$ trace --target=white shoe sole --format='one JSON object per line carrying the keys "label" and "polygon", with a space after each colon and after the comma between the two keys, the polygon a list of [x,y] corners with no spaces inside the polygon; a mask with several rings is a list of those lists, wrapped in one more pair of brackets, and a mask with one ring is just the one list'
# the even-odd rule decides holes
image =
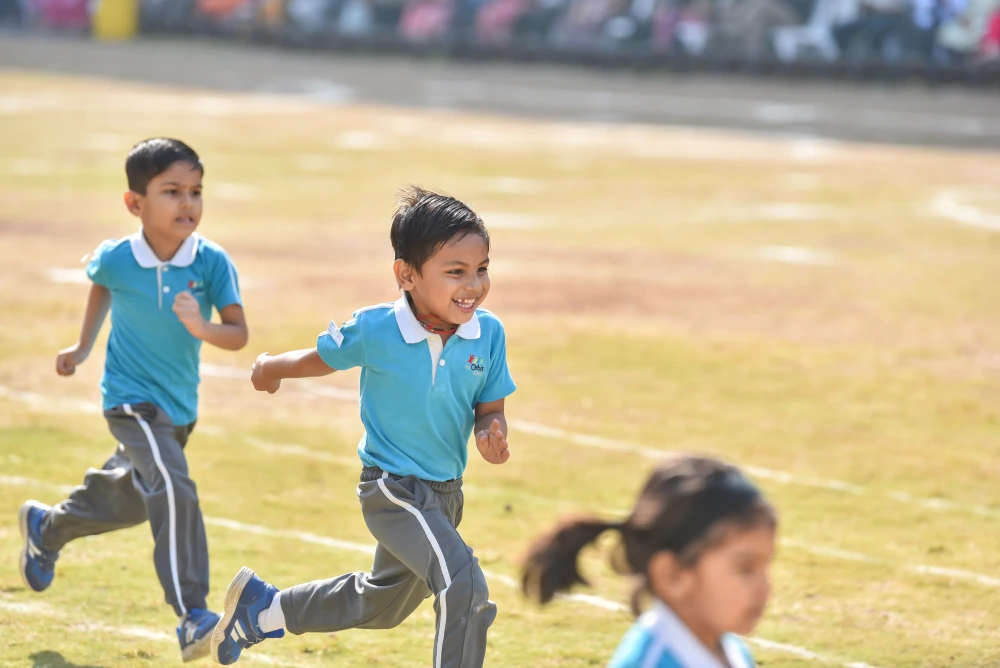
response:
{"label": "white shoe sole", "polygon": [[185,663],[197,660],[205,657],[209,655],[211,647],[211,633],[206,632],[202,637],[181,651],[182,661]]}
{"label": "white shoe sole", "polygon": [[226,640],[225,631],[234,617],[237,606],[244,589],[254,576],[254,571],[244,566],[237,574],[227,589],[225,594],[223,615],[211,635],[211,656],[216,663],[224,665],[219,656],[219,645]]}

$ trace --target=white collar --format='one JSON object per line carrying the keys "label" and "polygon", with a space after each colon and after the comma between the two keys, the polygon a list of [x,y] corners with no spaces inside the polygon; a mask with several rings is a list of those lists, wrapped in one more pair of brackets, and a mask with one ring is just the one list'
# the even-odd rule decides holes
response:
{"label": "white collar", "polygon": [[[407,297],[405,293],[394,303],[393,308],[397,324],[407,344],[423,342],[433,334],[422,326],[410,307]],[[465,339],[476,339],[480,337],[481,329],[477,314],[474,312],[471,320],[458,326],[456,334]]]}
{"label": "white collar", "polygon": [[722,647],[729,663],[729,667],[722,664],[696,637],[674,611],[657,599],[651,609],[642,617],[647,617],[644,621],[652,630],[657,643],[668,649],[684,668],[747,668],[745,659],[734,645],[723,638]]}
{"label": "white collar", "polygon": [[191,234],[181,245],[173,257],[166,261],[159,260],[140,229],[139,231],[127,237],[130,243],[130,247],[134,257],[141,268],[156,268],[167,264],[178,267],[188,267],[194,262],[199,244],[199,235]]}

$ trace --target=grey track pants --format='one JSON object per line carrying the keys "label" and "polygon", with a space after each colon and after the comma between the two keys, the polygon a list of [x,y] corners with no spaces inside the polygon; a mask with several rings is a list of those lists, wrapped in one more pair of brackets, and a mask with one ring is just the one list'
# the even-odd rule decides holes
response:
{"label": "grey track pants", "polygon": [[81,486],[75,488],[66,499],[53,507],[42,527],[42,537],[46,548],[56,550],[75,539],[129,527],[149,521],[155,543],[153,555],[154,565],[167,602],[180,617],[193,608],[205,608],[209,577],[207,540],[195,484],[190,477],[183,449],[195,425],[175,426],[165,412],[150,402],[116,407],[105,412],[111,433],[119,442],[118,448],[100,470],[89,468]]}
{"label": "grey track pants", "polygon": [[290,633],[330,632],[353,628],[374,629],[391,628],[403,622],[430,594],[435,594],[436,630],[433,652],[434,668],[478,668],[484,664],[487,632],[496,615],[496,605],[489,600],[486,580],[477,560],[456,529],[462,518],[463,497],[460,480],[439,483],[389,475],[367,467],[357,490],[366,524],[378,542],[371,573],[358,572],[295,586],[281,591],[281,607]]}

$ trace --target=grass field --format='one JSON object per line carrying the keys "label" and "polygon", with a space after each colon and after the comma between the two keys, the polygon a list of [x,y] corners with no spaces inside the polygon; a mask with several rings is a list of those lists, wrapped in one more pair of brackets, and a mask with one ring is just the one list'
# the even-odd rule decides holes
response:
{"label": "grass field", "polygon": [[[486,305],[504,319],[518,392],[508,402],[512,459],[500,468],[470,456],[463,535],[481,558],[501,613],[490,635],[490,667],[603,666],[631,619],[609,602],[625,602],[629,584],[611,576],[599,554],[586,556],[595,587],[543,610],[525,603],[510,583],[529,537],[571,509],[614,514],[627,508],[657,453],[676,450],[716,453],[748,467],[780,508],[782,545],[774,571],[775,593],[754,649],[762,666],[970,667],[1000,665],[1000,290],[1000,208],[1000,156],[642,127],[569,125],[383,108],[327,107],[301,100],[150,88],[114,82],[0,72],[0,519],[0,665],[15,667],[167,666],[179,663],[173,624],[151,566],[152,541],[146,527],[75,542],[64,549],[53,588],[39,596],[25,590],[17,574],[17,508],[28,497],[55,503],[115,446],[98,411],[99,351],[69,380],[54,375],[55,351],[75,341],[86,295],[80,259],[105,238],[125,235],[136,226],[121,204],[124,154],[136,140],[153,135],[179,135],[198,149],[207,167],[202,233],[228,247],[241,271],[252,342],[237,354],[205,349],[201,420],[187,450],[208,523],[215,608],[236,569],[246,564],[280,587],[369,567],[371,541],[357,507],[357,372],[287,385],[275,396],[257,395],[245,377],[256,353],[310,346],[330,319],[344,321],[356,307],[395,298],[387,233],[394,190],[406,182],[441,187],[475,204],[492,230],[492,292]],[[257,664],[285,666],[426,666],[431,652],[433,610],[428,603],[397,630],[294,637],[250,650]]]}

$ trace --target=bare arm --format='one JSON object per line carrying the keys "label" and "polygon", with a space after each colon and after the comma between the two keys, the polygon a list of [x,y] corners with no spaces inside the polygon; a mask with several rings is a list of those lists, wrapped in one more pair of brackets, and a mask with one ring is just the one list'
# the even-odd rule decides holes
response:
{"label": "bare arm", "polygon": [[93,282],[89,295],[78,341],[76,344],[60,351],[57,356],[56,365],[56,370],[59,375],[68,376],[73,374],[77,365],[82,364],[90,354],[94,343],[106,317],[111,305],[111,292],[105,287]]}
{"label": "bare arm", "polygon": [[283,379],[320,377],[332,374],[335,370],[324,362],[315,348],[287,352],[273,357],[267,353],[260,354],[252,367],[251,381],[257,391],[266,391],[272,394],[278,390]]}
{"label": "bare arm", "polygon": [[230,304],[219,311],[222,323],[214,323],[206,320],[201,316],[200,306],[195,298],[188,292],[182,292],[174,299],[173,310],[192,336],[222,349],[233,351],[239,350],[246,345],[248,338],[248,330],[242,305]]}
{"label": "bare arm", "polygon": [[504,412],[504,398],[496,401],[476,404],[475,413],[475,424],[474,431],[478,450],[485,460],[494,464],[501,464],[506,462],[510,456],[506,438],[508,428]]}

